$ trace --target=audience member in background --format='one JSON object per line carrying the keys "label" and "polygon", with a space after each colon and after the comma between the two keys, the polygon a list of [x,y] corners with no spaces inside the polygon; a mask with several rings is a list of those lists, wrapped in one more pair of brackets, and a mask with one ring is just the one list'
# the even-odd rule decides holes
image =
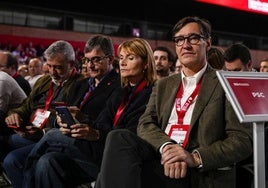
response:
{"label": "audience member in background", "polygon": [[[75,83],[70,92],[70,96],[66,102],[67,106],[71,106],[70,110],[79,114],[81,123],[76,125],[76,129],[81,130],[77,138],[75,145],[78,145],[82,152],[85,152],[85,156],[89,155],[92,160],[101,160],[96,158],[95,153],[91,156],[91,151],[95,149],[95,143],[90,144],[83,137],[90,134],[90,127],[86,124],[92,125],[95,120],[101,111],[105,106],[107,100],[115,89],[120,87],[120,77],[112,68],[112,64],[114,57],[114,51],[112,42],[110,37],[99,35],[95,35],[86,42],[84,50],[85,57],[83,59],[83,63],[86,64],[92,73],[92,77],[80,80]],[[14,185],[22,185],[22,172],[24,164],[24,161],[21,162],[20,158],[16,157],[14,152],[13,161],[10,160],[8,164],[4,163],[11,180]],[[55,138],[55,140],[60,139],[59,145],[70,138],[63,135],[63,137]],[[63,132],[66,133],[66,130],[63,126]],[[84,162],[85,168],[88,167]],[[47,135],[51,135],[52,133]],[[72,166],[70,162],[70,166]]]}
{"label": "audience member in background", "polygon": [[31,91],[31,87],[28,81],[22,76],[18,73],[18,61],[16,57],[11,53],[7,51],[0,51],[0,70],[6,72],[13,77],[24,91],[27,96],[29,95]]}
{"label": "audience member in background", "polygon": [[27,45],[26,43],[26,47],[25,45],[24,50],[25,51],[27,56],[30,58],[38,57],[35,55],[37,55],[37,51],[34,46],[32,41],[29,41]]}
{"label": "audience member in background", "polygon": [[120,58],[116,57],[113,62],[113,64],[112,62],[113,67],[117,73],[120,73],[119,63],[119,59]]}
{"label": "audience member in background", "polygon": [[175,73],[180,73],[182,69],[182,65],[183,66],[180,61],[178,57],[176,57],[175,71]]}
{"label": "audience member in background", "polygon": [[45,75],[49,74],[49,69],[46,62],[43,62],[42,69],[42,74]]}
{"label": "audience member in background", "polygon": [[20,62],[21,56],[20,57],[22,50],[23,52],[23,47],[22,43],[18,43],[17,45],[11,52],[14,57],[17,57],[15,58],[19,61],[18,64],[21,64],[23,62]]}
{"label": "audience member in background", "polygon": [[[224,53],[225,65],[226,70],[231,71],[245,71],[245,72],[249,71],[253,71],[250,51],[248,47],[241,43],[236,43],[227,48]],[[245,159],[246,160],[239,161],[236,165],[237,184],[237,188],[241,187],[246,188],[253,184],[254,177],[252,173],[250,173],[254,170],[253,167],[253,153],[252,155]]]}
{"label": "audience member in background", "polygon": [[18,107],[23,101],[27,96],[20,86],[18,84],[10,75],[3,71],[0,71],[0,162],[1,160],[2,162],[4,153],[6,153],[7,152],[3,150],[7,147],[5,146],[1,145],[5,143],[2,142],[3,137],[4,137],[11,134],[12,133],[11,129],[7,128],[5,121],[5,120],[8,110]]}
{"label": "audience member in background", "polygon": [[[27,160],[25,171],[24,182],[23,186],[28,188],[51,187],[75,187],[80,184],[90,181],[95,181],[100,167],[104,145],[106,139],[106,135],[113,129],[128,129],[135,133],[139,118],[144,111],[150,95],[152,87],[156,79],[156,73],[154,59],[152,50],[148,42],[139,38],[135,38],[124,42],[118,46],[118,52],[122,88],[120,88],[108,99],[106,108],[101,113],[94,124],[84,124],[80,127],[79,123],[71,126],[71,129],[67,129],[65,124],[61,124],[59,118],[60,129],[51,130],[35,147],[31,152]],[[67,133],[71,133],[71,137],[63,135]],[[82,143],[86,144],[88,147],[82,147]],[[87,134],[83,133],[86,128]],[[101,56],[105,57],[105,53]],[[67,145],[63,143],[71,143]]]}
{"label": "audience member in background", "polygon": [[158,79],[165,77],[170,75],[171,71],[171,67],[173,66],[174,58],[174,56],[171,51],[167,47],[163,46],[159,46],[155,48],[153,52],[154,53],[154,57],[156,66],[157,75]]}
{"label": "audience member in background", "polygon": [[[184,17],[173,27],[172,34],[176,47],[176,52],[183,66],[181,73],[172,75],[157,81],[145,110],[139,121],[137,129],[137,135],[125,129],[111,131],[107,137],[100,173],[97,180],[96,188],[115,188],[126,187],[130,188],[149,187],[205,188],[211,187],[216,188],[235,188],[235,163],[245,158],[251,154],[253,149],[252,136],[252,125],[248,123],[241,124],[235,114],[231,105],[226,97],[225,92],[217,78],[215,70],[207,62],[207,52],[211,45],[211,27],[209,21],[196,17]],[[148,170],[143,173],[146,163]],[[190,178],[190,185],[188,185],[187,179]],[[141,184],[143,178],[145,185]]]}
{"label": "audience member in background", "polygon": [[6,119],[7,125],[16,125],[18,129],[15,134],[11,135],[6,141],[8,142],[11,151],[4,159],[3,165],[12,182],[13,187],[21,187],[21,183],[17,184],[15,180],[22,178],[13,174],[13,169],[9,168],[13,161],[17,161],[21,164],[23,164],[27,156],[37,141],[40,140],[46,131],[51,129],[56,117],[55,107],[61,102],[66,102],[67,99],[70,93],[71,88],[76,81],[82,78],[82,75],[77,73],[74,67],[75,55],[74,50],[71,44],[63,40],[59,40],[51,44],[44,53],[49,70],[49,75],[44,76],[36,82],[30,95],[24,101],[20,107],[10,110]]}
{"label": "audience member in background", "polygon": [[207,60],[209,64],[210,64],[212,68],[214,68],[218,70],[223,70],[224,68],[225,63],[224,56],[224,50],[222,48],[218,47],[213,47],[213,46],[208,50],[207,57],[208,55]]}
{"label": "audience member in background", "polygon": [[264,58],[266,59],[262,59],[260,62],[259,67],[259,71],[262,72],[268,72],[268,58]]}
{"label": "audience member in background", "polygon": [[87,67],[87,63],[82,63],[81,68],[81,73],[85,78],[89,78],[90,76],[90,72]]}
{"label": "audience member in background", "polygon": [[19,65],[18,69],[18,73],[23,77],[25,78],[25,76],[29,75],[28,69],[28,65],[24,64],[20,65]]}
{"label": "audience member in background", "polygon": [[225,50],[224,55],[225,65],[225,69],[228,71],[252,71],[252,61],[250,51],[248,47],[241,43],[237,43],[230,46]]}
{"label": "audience member in background", "polygon": [[43,64],[43,62],[38,58],[31,58],[29,62],[28,67],[29,75],[27,76],[25,76],[25,78],[30,84],[30,85],[32,89],[35,83],[39,78],[43,76],[42,68]]}

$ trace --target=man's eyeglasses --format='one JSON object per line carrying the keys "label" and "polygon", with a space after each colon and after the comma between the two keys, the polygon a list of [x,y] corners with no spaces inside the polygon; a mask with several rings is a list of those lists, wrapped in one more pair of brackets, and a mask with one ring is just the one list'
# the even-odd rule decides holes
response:
{"label": "man's eyeglasses", "polygon": [[184,44],[185,40],[186,39],[188,40],[186,41],[192,45],[198,44],[200,40],[201,39],[205,39],[207,38],[202,35],[198,34],[190,34],[190,35],[186,37],[182,36],[173,37],[173,40],[177,46],[182,46]]}
{"label": "man's eyeglasses", "polygon": [[103,62],[100,62],[104,59],[109,57],[109,55],[107,55],[102,57],[100,56],[95,56],[91,58],[83,57],[82,59],[82,63],[89,63],[90,62],[94,64],[95,65],[99,65]]}

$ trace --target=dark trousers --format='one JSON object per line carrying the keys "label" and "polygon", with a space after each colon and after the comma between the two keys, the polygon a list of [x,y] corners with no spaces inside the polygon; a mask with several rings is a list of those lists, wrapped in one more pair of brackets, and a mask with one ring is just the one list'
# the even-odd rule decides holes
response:
{"label": "dark trousers", "polygon": [[188,183],[185,179],[179,180],[171,179],[165,176],[162,165],[160,163],[160,157],[154,149],[146,142],[138,137],[137,135],[126,129],[121,129],[119,130],[114,130],[109,133],[106,141],[103,159],[101,167],[101,171],[98,176],[95,186],[95,188],[134,188],[149,187],[160,188],[168,187],[172,188],[173,186],[183,188],[187,187]]}
{"label": "dark trousers", "polygon": [[95,180],[99,171],[99,167],[95,164],[89,160],[88,160],[86,156],[81,153],[79,149],[75,144],[75,139],[62,134],[58,129],[51,130],[37,143],[28,156],[25,166],[24,173],[23,187],[28,188],[48,188],[46,187],[55,188],[72,188],[83,183],[86,183]]}

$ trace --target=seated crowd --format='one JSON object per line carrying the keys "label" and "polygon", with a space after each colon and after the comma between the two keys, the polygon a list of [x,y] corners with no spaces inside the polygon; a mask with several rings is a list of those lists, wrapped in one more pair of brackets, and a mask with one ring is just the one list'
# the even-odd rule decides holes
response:
{"label": "seated crowd", "polygon": [[[7,176],[14,188],[39,188],[43,187],[60,188],[85,186],[99,188],[141,187],[170,188],[176,187],[185,188],[239,188],[237,171],[239,163],[251,157],[253,153],[252,127],[250,123],[240,123],[216,75],[217,70],[229,70],[234,57],[239,60],[232,48],[246,48],[242,45],[232,46],[225,51],[212,46],[210,21],[197,17],[185,17],[178,21],[172,29],[172,34],[176,55],[169,49],[163,46],[157,46],[154,50],[144,38],[131,38],[121,42],[115,52],[111,37],[100,34],[93,35],[86,42],[82,52],[73,48],[71,44],[64,40],[57,40],[45,48],[34,48],[31,42],[23,47],[20,43],[17,47],[1,46],[0,53],[0,159],[2,170]],[[64,118],[69,114],[62,114],[57,111],[59,107],[67,109],[75,123],[68,123]],[[267,64],[263,63],[261,70],[267,70]],[[247,71],[252,70],[249,64]]]}

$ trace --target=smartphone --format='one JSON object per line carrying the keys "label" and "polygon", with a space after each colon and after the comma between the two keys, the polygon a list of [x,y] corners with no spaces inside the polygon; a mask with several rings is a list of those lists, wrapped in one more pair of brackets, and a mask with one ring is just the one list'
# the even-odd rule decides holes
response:
{"label": "smartphone", "polygon": [[23,131],[28,130],[24,127],[19,127],[15,125],[8,125],[8,127],[14,130],[19,131]]}
{"label": "smartphone", "polygon": [[69,129],[71,125],[76,124],[76,123],[71,114],[69,110],[66,106],[56,106],[55,108],[58,113],[58,114],[61,118],[62,122],[67,124],[68,126]]}

